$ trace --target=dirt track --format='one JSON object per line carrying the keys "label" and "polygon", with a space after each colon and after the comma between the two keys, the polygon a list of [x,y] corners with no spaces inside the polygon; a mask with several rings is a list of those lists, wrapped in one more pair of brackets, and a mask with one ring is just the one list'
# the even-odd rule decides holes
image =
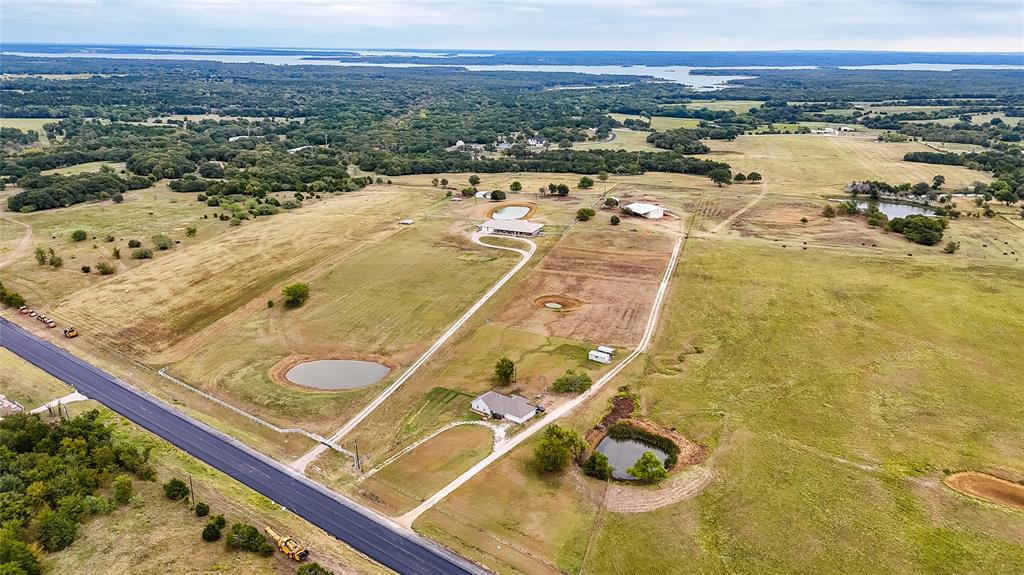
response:
{"label": "dirt track", "polygon": [[1004,506],[1024,511],[1024,485],[983,473],[969,471],[951,475],[944,479],[944,483],[951,488],[962,493]]}

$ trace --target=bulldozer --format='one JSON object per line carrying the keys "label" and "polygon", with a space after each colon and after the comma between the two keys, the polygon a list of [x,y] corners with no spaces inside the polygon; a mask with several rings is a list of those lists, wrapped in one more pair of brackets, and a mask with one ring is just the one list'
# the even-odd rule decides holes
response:
{"label": "bulldozer", "polygon": [[75,327],[66,327],[63,331],[64,336],[68,338],[73,338],[78,336],[78,333]]}
{"label": "bulldozer", "polygon": [[271,528],[268,525],[265,529],[267,533],[276,543],[280,551],[290,558],[296,561],[302,561],[306,560],[309,554],[309,550],[303,548],[300,544],[290,537],[285,537],[278,534]]}

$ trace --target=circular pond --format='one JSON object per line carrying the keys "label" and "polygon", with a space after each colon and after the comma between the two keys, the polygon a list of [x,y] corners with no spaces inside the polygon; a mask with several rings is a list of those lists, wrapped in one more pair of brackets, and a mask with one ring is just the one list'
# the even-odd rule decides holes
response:
{"label": "circular pond", "polygon": [[607,436],[597,445],[597,450],[606,456],[613,467],[612,477],[621,480],[631,481],[637,479],[630,474],[626,470],[633,466],[640,457],[647,451],[652,452],[664,466],[667,454],[659,449],[634,440],[618,440]]}
{"label": "circular pond", "polygon": [[288,381],[297,385],[319,389],[328,390],[353,389],[368,386],[378,382],[388,375],[390,368],[374,362],[353,360],[318,360],[303,362],[292,367],[285,373],[285,377]]}
{"label": "circular pond", "polygon": [[569,311],[577,308],[581,306],[583,302],[573,298],[563,295],[552,294],[539,297],[534,300],[534,305],[554,311]]}

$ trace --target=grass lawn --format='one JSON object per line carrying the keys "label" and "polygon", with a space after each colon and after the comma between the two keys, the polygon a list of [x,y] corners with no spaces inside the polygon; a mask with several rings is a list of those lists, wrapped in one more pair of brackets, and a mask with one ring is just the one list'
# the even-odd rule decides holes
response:
{"label": "grass lawn", "polygon": [[[700,120],[692,118],[679,118],[664,116],[655,116],[650,119],[651,127],[657,131],[664,131],[679,128],[695,128],[699,126]],[[647,118],[638,115],[622,114],[613,113],[608,115],[621,122],[627,119],[643,120],[647,122]]]}
{"label": "grass lawn", "polygon": [[0,127],[11,128],[15,128],[25,132],[30,130],[34,130],[40,134],[40,139],[44,145],[46,142],[43,127],[44,124],[59,122],[62,118],[18,118],[0,117]]}
{"label": "grass lawn", "polygon": [[615,136],[614,140],[602,142],[583,142],[575,143],[573,148],[582,150],[591,149],[605,149],[633,151],[656,151],[660,149],[646,142],[646,139],[650,133],[625,129],[613,129],[612,132]]}
{"label": "grass lawn", "polygon": [[[684,106],[690,109],[701,109],[705,108],[716,111],[733,111],[737,114],[742,114],[747,112],[751,109],[763,106],[763,101],[746,100],[693,100]],[[677,107],[681,105],[669,104],[664,107]]]}
{"label": "grass lawn", "polygon": [[90,172],[97,172],[102,166],[108,166],[119,172],[125,169],[125,162],[112,162],[98,161],[96,162],[88,162],[63,168],[57,168],[49,170],[45,170],[40,173],[43,175],[51,175],[56,174],[67,175],[71,175]]}

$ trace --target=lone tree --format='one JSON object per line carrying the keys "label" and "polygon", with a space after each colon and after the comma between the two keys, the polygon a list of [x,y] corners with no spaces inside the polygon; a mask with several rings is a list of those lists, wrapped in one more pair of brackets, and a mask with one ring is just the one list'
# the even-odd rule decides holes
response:
{"label": "lone tree", "polygon": [[504,201],[507,197],[505,192],[501,190],[494,190],[488,194],[491,201]]}
{"label": "lone tree", "polygon": [[581,189],[587,189],[592,188],[594,184],[594,180],[587,176],[583,176],[579,179],[578,186]]}
{"label": "lone tree", "polygon": [[658,458],[651,451],[647,451],[626,471],[631,475],[642,482],[651,484],[659,482],[667,477],[667,472]]}
{"label": "lone tree", "polygon": [[609,178],[609,174],[605,171],[600,171],[597,175],[598,179],[603,182],[606,182]]}
{"label": "lone tree", "polygon": [[620,224],[621,220],[617,215],[612,215],[610,219],[610,224],[614,226],[616,226]]}
{"label": "lone tree", "polygon": [[551,425],[544,430],[540,441],[535,449],[534,462],[540,470],[547,472],[563,471],[572,459],[580,457],[586,448],[586,443],[579,433],[574,430],[561,427],[557,425]]}
{"label": "lone tree", "polygon": [[932,184],[931,188],[934,190],[939,190],[945,182],[944,176],[940,175],[935,175],[932,180]]}
{"label": "lone tree", "polygon": [[581,208],[577,211],[576,218],[579,221],[587,221],[597,213],[591,208]]}
{"label": "lone tree", "polygon": [[744,182],[747,180],[747,176],[746,176],[742,173],[737,173],[733,178],[734,183],[735,182]]}
{"label": "lone tree", "polygon": [[513,361],[506,357],[502,357],[495,363],[495,375],[498,381],[503,385],[508,385],[512,382],[515,375],[515,365]]}
{"label": "lone tree", "polygon": [[74,230],[71,236],[72,240],[77,242],[85,240],[87,237],[87,233],[83,230]]}
{"label": "lone tree", "polygon": [[474,174],[470,176],[468,180],[470,185],[475,186],[479,185],[481,181],[479,175]]}
{"label": "lone tree", "polygon": [[231,527],[226,538],[226,545],[230,548],[235,549],[239,549],[256,553],[262,556],[268,557],[273,554],[273,548],[267,541],[264,535],[260,533],[258,529],[252,525],[240,523],[235,523]]}
{"label": "lone tree", "polygon": [[521,182],[517,181],[513,181],[510,185],[510,191],[516,193],[520,192],[523,188]]}
{"label": "lone tree", "polygon": [[762,177],[760,173],[756,172],[750,172],[747,176],[747,180],[753,182],[758,182],[762,180]]}
{"label": "lone tree", "polygon": [[310,291],[308,284],[302,283],[296,283],[286,286],[282,291],[285,297],[285,304],[290,307],[297,307],[303,305],[308,298]]}
{"label": "lone tree", "polygon": [[720,187],[726,184],[731,184],[732,180],[731,171],[727,168],[717,168],[708,173],[709,178],[717,185]]}

